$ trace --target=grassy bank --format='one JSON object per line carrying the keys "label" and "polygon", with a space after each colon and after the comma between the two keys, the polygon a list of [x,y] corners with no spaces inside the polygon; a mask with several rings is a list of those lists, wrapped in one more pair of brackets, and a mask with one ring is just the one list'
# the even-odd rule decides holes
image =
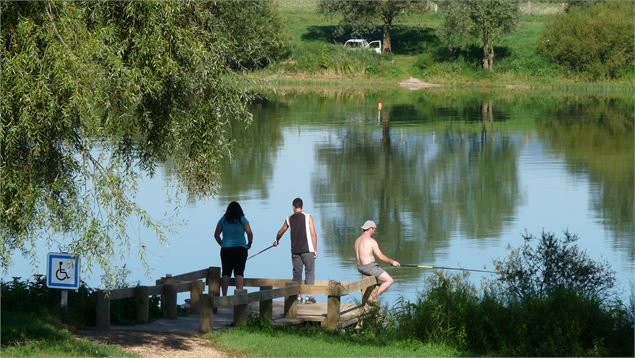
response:
{"label": "grassy bank", "polygon": [[[541,34],[545,27],[545,20],[549,15],[524,13],[516,31],[501,38],[496,47],[496,59],[493,71],[487,72],[480,69],[481,49],[474,47],[461,51],[449,51],[437,35],[442,22],[442,15],[432,12],[400,18],[396,21],[393,31],[393,53],[377,55],[369,51],[345,50],[341,44],[351,36],[349,32],[339,36],[334,35],[339,18],[326,17],[316,12],[317,1],[297,3],[292,1],[280,1],[280,10],[290,44],[289,57],[249,75],[272,86],[289,86],[305,84],[311,86],[359,86],[386,87],[397,86],[398,82],[412,77],[449,87],[527,90],[542,89],[599,88],[606,91],[632,91],[632,70],[617,80],[592,81],[584,74],[572,72],[551,62],[536,51]],[[368,41],[383,38],[379,22],[375,31],[364,36]],[[537,13],[550,13],[547,8]]]}
{"label": "grassy bank", "polygon": [[2,352],[1,357],[136,357],[114,346],[97,343],[87,339],[75,338],[63,323],[55,315],[43,313],[19,312],[2,310]]}
{"label": "grassy bank", "polygon": [[359,335],[332,333],[316,328],[294,329],[278,329],[274,330],[269,327],[252,327],[239,329],[227,330],[207,335],[206,337],[214,342],[215,347],[227,352],[240,356],[259,357],[301,357],[305,356],[316,357],[435,357],[447,357],[468,356],[470,355],[441,344],[424,343],[414,340],[391,340],[374,337]]}

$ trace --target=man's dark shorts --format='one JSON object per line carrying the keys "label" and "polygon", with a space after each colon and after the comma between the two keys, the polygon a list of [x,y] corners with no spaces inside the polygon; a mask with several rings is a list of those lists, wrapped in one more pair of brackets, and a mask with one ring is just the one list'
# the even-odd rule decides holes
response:
{"label": "man's dark shorts", "polygon": [[358,266],[357,268],[359,272],[365,275],[378,277],[385,272],[376,262],[372,263]]}

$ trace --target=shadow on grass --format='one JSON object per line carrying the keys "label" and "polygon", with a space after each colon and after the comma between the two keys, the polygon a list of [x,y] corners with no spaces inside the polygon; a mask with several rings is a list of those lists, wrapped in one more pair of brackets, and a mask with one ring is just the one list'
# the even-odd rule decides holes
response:
{"label": "shadow on grass", "polygon": [[[418,27],[397,25],[393,27],[392,34],[392,50],[393,54],[402,55],[417,55],[428,53],[438,62],[447,62],[462,59],[467,62],[480,64],[483,57],[483,52],[481,47],[473,45],[463,49],[451,49],[447,47],[437,35],[435,30],[431,28]],[[306,41],[321,41],[329,43],[343,43],[347,40],[356,36],[352,36],[353,30],[349,27],[345,27],[342,32],[338,32],[338,26],[310,26],[307,32],[300,37]],[[378,40],[383,40],[383,28],[379,26],[374,28],[371,32],[360,37],[365,38],[369,41]],[[503,59],[511,54],[510,50],[506,47],[495,47],[495,57],[497,61]]]}
{"label": "shadow on grass", "polygon": [[[444,46],[440,46],[436,48],[433,55],[436,61],[441,62],[447,62],[456,61],[462,59],[466,62],[480,64],[483,58],[483,51],[482,47],[471,45],[464,49],[454,48],[449,48]],[[494,46],[495,62],[510,56],[512,52],[506,47],[498,47]]]}
{"label": "shadow on grass", "polygon": [[62,341],[68,337],[67,332],[58,328],[63,325],[60,320],[51,315],[31,312],[16,312],[3,310],[1,325],[2,326],[1,335],[2,346],[21,344],[30,339],[41,339],[49,341]]}
{"label": "shadow on grass", "polygon": [[[407,26],[394,26],[392,33],[392,51],[394,54],[409,55],[415,55],[420,53],[426,48],[437,46],[439,41],[433,29]],[[321,41],[331,43],[343,43],[350,38],[359,37],[365,38],[369,41],[379,40],[383,40],[383,27],[377,27],[369,33],[361,36],[354,36],[351,28],[346,26],[340,34],[337,26],[311,26],[306,33],[300,37],[306,41]]]}

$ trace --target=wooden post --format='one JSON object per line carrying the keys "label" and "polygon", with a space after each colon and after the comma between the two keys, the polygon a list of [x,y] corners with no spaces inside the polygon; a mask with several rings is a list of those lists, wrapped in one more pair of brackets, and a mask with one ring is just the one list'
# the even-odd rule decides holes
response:
{"label": "wooden post", "polygon": [[135,289],[136,316],[136,320],[139,322],[145,323],[149,322],[149,288],[146,286],[136,286]]}
{"label": "wooden post", "polygon": [[163,290],[161,298],[161,307],[164,318],[173,319],[177,319],[177,293],[175,284],[168,283],[163,285]]}
{"label": "wooden post", "polygon": [[192,280],[190,287],[190,312],[188,313],[195,314],[199,314],[200,312],[201,300],[204,288],[204,284],[200,281],[196,280]]}
{"label": "wooden post", "polygon": [[369,286],[363,291],[362,302],[361,300],[361,305],[364,306],[368,303],[369,299],[376,288],[376,286]]}
{"label": "wooden post", "polygon": [[[272,301],[273,300],[269,299],[267,300],[263,300],[259,302],[259,310],[260,318],[265,320],[269,322],[272,322]],[[273,289],[273,286],[260,286],[260,292],[265,291]]]}
{"label": "wooden post", "polygon": [[106,292],[102,291],[96,291],[97,298],[96,309],[96,325],[98,329],[110,329],[110,300],[108,296],[106,296]]}
{"label": "wooden post", "polygon": [[[378,285],[374,285],[366,288],[363,292],[361,304],[363,306],[367,304],[370,297],[371,297],[375,290],[377,290],[379,286]],[[362,279],[363,279],[371,276],[366,275],[362,275]]]}
{"label": "wooden post", "polygon": [[[208,287],[208,294],[213,297],[217,297],[220,296],[221,288],[220,282],[221,280],[221,271],[220,267],[209,267],[206,280]],[[214,314],[217,312],[217,308],[213,307]]]}
{"label": "wooden post", "polygon": [[[243,326],[247,324],[247,303],[234,306],[234,310],[233,325],[236,326]],[[237,296],[243,296],[247,295],[247,289],[235,289],[234,294]]]}
{"label": "wooden post", "polygon": [[213,330],[213,297],[207,294],[203,294],[201,298],[200,312],[199,321],[199,332],[204,333],[209,332]]}
{"label": "wooden post", "polygon": [[220,296],[220,289],[221,271],[220,267],[209,267],[206,279],[208,287],[208,294],[215,296]]}
{"label": "wooden post", "polygon": [[[290,296],[285,297],[284,308],[284,317],[287,318],[297,318],[297,300],[298,296],[299,295],[295,294]],[[294,282],[287,282],[286,281],[285,286],[289,286],[298,285],[298,283]]]}
{"label": "wooden post", "polygon": [[327,304],[327,311],[326,328],[332,330],[337,329],[339,324],[340,316],[341,296],[337,295],[333,296],[329,294]]}
{"label": "wooden post", "polygon": [[334,330],[338,328],[340,318],[341,298],[343,288],[341,283],[336,281],[330,280],[328,286],[327,314],[325,325],[327,329]]}

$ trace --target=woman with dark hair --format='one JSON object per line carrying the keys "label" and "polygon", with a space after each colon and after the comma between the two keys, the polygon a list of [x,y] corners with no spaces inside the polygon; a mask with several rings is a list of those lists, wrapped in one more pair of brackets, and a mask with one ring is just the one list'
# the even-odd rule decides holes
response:
{"label": "woman with dark hair", "polygon": [[[253,233],[240,205],[236,201],[232,201],[228,206],[225,213],[217,224],[214,235],[215,239],[221,247],[222,277],[221,281],[222,293],[226,296],[231,275],[233,270],[236,280],[236,288],[242,289],[245,265],[248,255],[248,251],[251,247],[253,240]],[[244,238],[246,232],[248,241]]]}

